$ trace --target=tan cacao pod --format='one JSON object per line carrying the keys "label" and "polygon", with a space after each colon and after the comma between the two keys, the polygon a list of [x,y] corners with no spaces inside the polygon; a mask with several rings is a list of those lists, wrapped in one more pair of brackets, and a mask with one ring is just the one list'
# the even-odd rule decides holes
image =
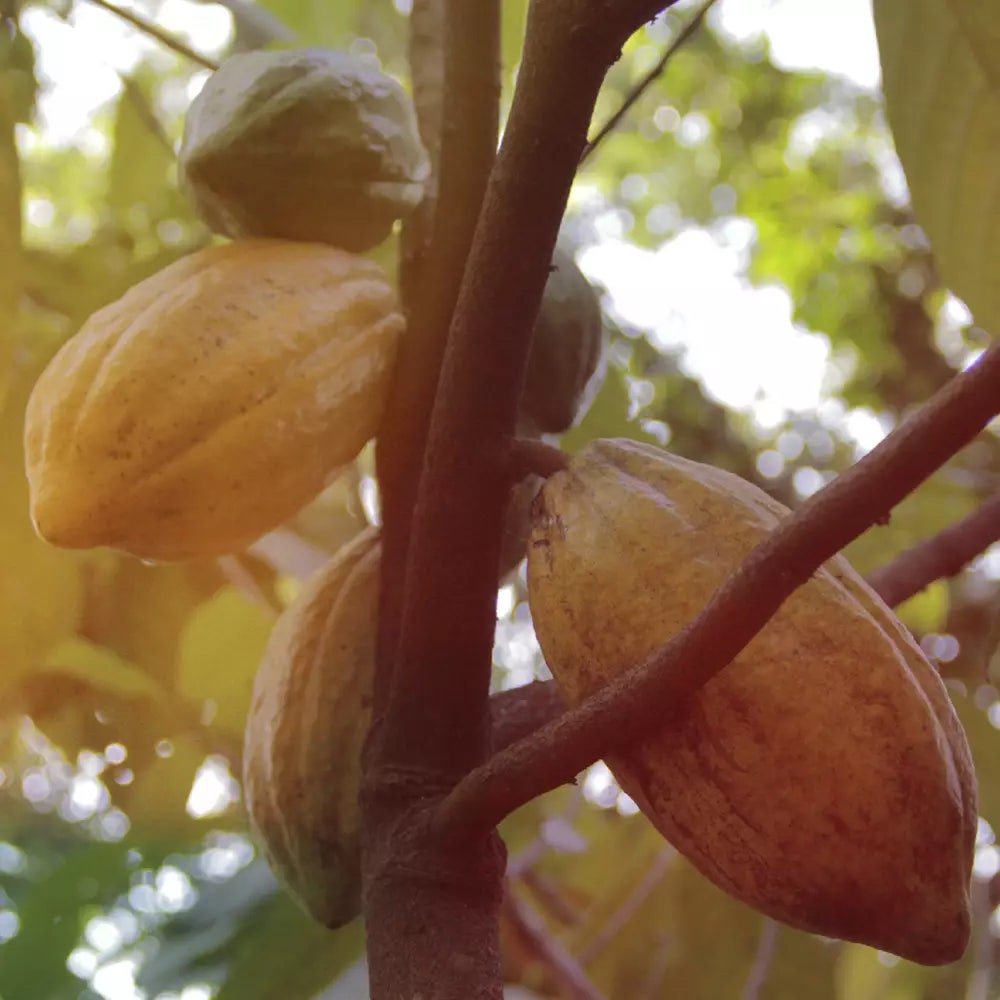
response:
{"label": "tan cacao pod", "polygon": [[247,240],[205,249],[180,260],[130,289],[121,299],[94,314],[57,354],[35,385],[26,412],[25,441],[32,516],[39,534],[54,544],[75,549],[107,544],[155,561],[220,555],[241,549],[294,514],[375,434],[382,413],[403,320],[393,287],[374,262],[331,247],[271,240]]}
{"label": "tan cacao pod", "polygon": [[328,927],[340,927],[359,914],[361,885],[359,792],[361,751],[370,723],[376,635],[380,548],[377,529],[367,528],[313,577],[276,623],[257,676],[246,730],[244,756],[244,792],[253,831],[274,872],[308,913]]}
{"label": "tan cacao pod", "polygon": [[245,53],[231,57],[211,76],[189,110],[179,162],[182,181],[200,215],[213,230],[229,237],[261,236],[324,242],[361,253],[387,238],[395,221],[407,215],[420,202],[431,167],[419,137],[413,103],[398,82],[361,58],[345,53],[313,47]]}
{"label": "tan cacao pod", "polygon": [[[871,945],[927,965],[955,961],[966,948],[969,934],[968,889],[977,822],[975,780],[966,739],[939,676],[898,620],[841,556],[836,556],[793,594],[745,651],[701,689],[683,718],[607,759],[615,776],[661,833],[717,885],[771,917],[806,930]],[[593,441],[547,482],[537,502],[528,555],[529,600],[538,639],[559,687],[571,704],[580,701],[664,644],[695,616],[734,568],[790,512],[759,489],[733,475],[633,441]]]}

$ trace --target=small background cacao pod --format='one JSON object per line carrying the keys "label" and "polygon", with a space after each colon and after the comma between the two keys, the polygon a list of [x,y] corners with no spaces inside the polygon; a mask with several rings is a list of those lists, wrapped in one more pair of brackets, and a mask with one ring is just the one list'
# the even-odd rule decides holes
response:
{"label": "small background cacao pod", "polygon": [[[925,964],[951,963],[963,953],[969,936],[968,890],[977,822],[975,782],[968,745],[943,684],[908,632],[840,555],[798,589],[734,662],[705,684],[682,715],[671,714],[663,729],[607,758],[614,775],[658,829],[713,882],[766,914],[804,930],[868,944]],[[636,442],[596,440],[547,481],[538,499],[528,554],[529,602],[540,645],[563,694],[575,704],[656,650],[692,620],[735,567],[790,512],[753,485],[729,473]]]}
{"label": "small background cacao pod", "polygon": [[109,545],[155,561],[211,556],[237,551],[291,516],[321,490],[338,466],[352,459],[377,430],[403,321],[392,286],[372,261],[327,246],[250,239],[203,250],[178,261],[132,288],[123,298],[94,314],[57,354],[36,383],[26,410],[25,442],[32,515],[39,534],[56,545],[75,548]]}
{"label": "small background cacao pod", "polygon": [[360,913],[361,876],[359,795],[361,749],[370,724],[376,638],[380,548],[377,528],[366,529],[314,576],[276,623],[256,678],[246,731],[244,757],[244,790],[253,832],[276,874],[308,913],[328,927],[341,927]]}
{"label": "small background cacao pod", "polygon": [[557,246],[552,261],[553,269],[548,279],[534,329],[525,385],[520,405],[521,416],[531,421],[542,432],[559,433],[568,429],[588,407],[601,380],[597,372],[602,360],[605,337],[601,310],[598,296],[569,253]]}
{"label": "small background cacao pod", "polygon": [[389,235],[394,222],[409,213],[420,202],[430,167],[420,139],[411,100],[399,84],[366,61],[346,53],[316,48],[246,53],[230,58],[211,76],[189,110],[180,155],[181,179],[199,214],[214,231],[230,237],[261,236],[323,242],[361,253],[373,247]]}

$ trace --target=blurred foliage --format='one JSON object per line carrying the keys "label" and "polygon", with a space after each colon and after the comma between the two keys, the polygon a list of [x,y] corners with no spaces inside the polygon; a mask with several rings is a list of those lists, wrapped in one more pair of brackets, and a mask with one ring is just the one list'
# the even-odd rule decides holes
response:
{"label": "blurred foliage", "polygon": [[1000,201],[997,197],[995,164],[1000,153],[1000,40],[994,11],[982,3],[950,3],[945,0],[919,0],[915,3],[881,0],[875,5],[887,109],[918,214],[939,257],[946,281],[968,303],[980,324],[994,330],[1000,323],[1000,289],[996,280],[995,261],[1000,248]]}
{"label": "blurred foliage", "polygon": [[[0,990],[5,1000],[176,998],[364,997],[361,922],[333,934],[308,922],[253,853],[239,801],[241,730],[253,676],[272,622],[305,577],[365,523],[371,462],[362,459],[291,523],[236,557],[179,566],[153,566],[114,552],[60,552],[37,541],[28,517],[20,440],[24,401],[45,361],[91,312],[210,237],[176,187],[174,157],[184,109],[205,75],[201,68],[133,32],[134,59],[122,61],[116,94],[90,112],[69,140],[54,141],[46,112],[74,77],[47,78],[42,40],[73,38],[78,54],[93,41],[94,11],[77,0],[38,0],[0,14],[0,552],[0,802]],[[608,376],[586,417],[560,441],[570,451],[594,436],[642,438],[739,473],[793,506],[855,460],[882,433],[944,383],[984,342],[948,291],[900,185],[880,99],[842,79],[776,68],[762,39],[737,43],[709,20],[582,169],[564,234],[579,252],[618,239],[649,255],[699,227],[736,258],[746,288],[784,288],[796,322],[828,348],[828,386],[818,411],[770,413],[722,402],[670,332],[629,323],[607,295]],[[977,911],[976,939],[964,961],[943,969],[923,969],[870,951],[777,927],[716,890],[673,853],[621,796],[598,764],[578,789],[562,789],[524,807],[503,826],[516,865],[510,888],[517,905],[533,909],[609,998],[904,1000],[997,995],[996,948],[988,922],[992,898]],[[991,830],[1000,824],[1000,701],[992,687],[999,566],[990,553],[953,581],[939,582],[901,610],[949,679],[979,767],[984,820],[976,891],[1000,865]],[[407,76],[405,4],[391,0],[226,0],[221,4],[143,0],[136,7],[150,19],[224,13],[231,30],[210,55],[299,41],[376,54],[390,71]],[[921,138],[929,98],[937,35],[923,23],[961,5],[922,0],[903,37],[901,0],[878,0],[879,30],[897,39],[888,102],[918,207],[935,244],[962,242],[982,189],[962,193],[960,165]],[[996,438],[986,434],[849,549],[866,572],[972,510],[1000,481]],[[942,255],[942,271],[986,323],[995,323],[996,198],[965,258]],[[544,672],[531,632],[522,576],[506,589],[495,656],[497,684],[519,683]],[[611,114],[691,12],[683,3],[635,37],[609,75],[595,118]],[[536,946],[509,921],[504,926],[506,977],[534,996],[558,996],[558,985]],[[996,144],[996,61],[975,50],[992,89],[973,91],[961,52],[949,93],[970,114],[986,115],[981,138]],[[509,103],[525,19],[526,0],[504,0],[504,102]],[[941,182],[965,214],[944,218],[931,190]],[[997,39],[995,17],[990,32],[965,31],[964,41]],[[936,90],[939,114],[963,115]],[[391,262],[392,240],[375,255]]]}

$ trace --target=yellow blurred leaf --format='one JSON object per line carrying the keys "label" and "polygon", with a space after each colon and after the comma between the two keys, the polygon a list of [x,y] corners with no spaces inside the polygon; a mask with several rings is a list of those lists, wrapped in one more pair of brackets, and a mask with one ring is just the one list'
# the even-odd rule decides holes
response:
{"label": "yellow blurred leaf", "polygon": [[160,700],[173,698],[171,692],[146,673],[118,656],[107,648],[81,638],[72,638],[63,642],[45,657],[43,665],[46,672],[67,675],[86,681],[90,686],[128,697],[143,696]]}
{"label": "yellow blurred leaf", "polygon": [[[205,829],[202,823],[187,812],[187,804],[196,776],[206,757],[204,749],[193,736],[179,735],[165,740],[161,745],[161,752],[137,770],[132,784],[122,798],[122,804],[131,821],[133,834],[139,838],[156,837],[171,840],[194,840],[204,835]],[[241,814],[234,810],[233,825],[242,826],[244,821]],[[218,817],[212,817],[213,828],[221,825]]]}
{"label": "yellow blurred leaf", "polygon": [[0,270],[0,407],[2,407],[12,379],[21,286],[21,188],[19,158],[15,141],[16,116],[9,74],[0,73],[0,261],[4,262]]}
{"label": "yellow blurred leaf", "polygon": [[33,668],[46,652],[75,631],[80,616],[83,592],[79,568],[86,555],[57,550],[38,538],[30,521],[27,484],[24,471],[22,443],[23,411],[35,373],[15,368],[8,395],[0,414],[0,550],[3,554],[0,567],[0,688],[7,687]]}
{"label": "yellow blurred leaf", "polygon": [[940,631],[946,623],[949,609],[949,589],[946,581],[937,581],[896,608],[896,613],[906,626],[918,634]]}
{"label": "yellow blurred leaf", "polygon": [[190,699],[213,702],[215,709],[212,723],[236,734],[242,734],[251,696],[253,680],[273,624],[274,616],[232,587],[227,587],[196,609],[189,619],[181,635],[177,680],[178,690]]}
{"label": "yellow blurred leaf", "polygon": [[108,565],[93,569],[85,575],[86,593],[81,631],[85,636],[112,649],[123,657],[167,683],[172,683],[182,630],[187,620],[197,607],[212,596],[224,583],[223,575],[214,562],[173,564],[150,566],[128,556],[112,555]]}

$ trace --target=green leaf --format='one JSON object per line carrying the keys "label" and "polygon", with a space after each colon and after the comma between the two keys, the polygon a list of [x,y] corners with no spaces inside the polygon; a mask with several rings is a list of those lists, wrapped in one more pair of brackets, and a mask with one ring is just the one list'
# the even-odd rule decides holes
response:
{"label": "green leaf", "polygon": [[657,443],[653,436],[644,432],[639,423],[629,417],[630,398],[626,375],[617,365],[609,364],[604,382],[589,409],[579,424],[567,432],[561,439],[560,446],[571,454],[594,438],[626,438]]}
{"label": "green leaf", "polygon": [[284,1000],[310,1000],[364,953],[364,934],[360,920],[334,933],[310,920],[277,884],[263,861],[256,861],[224,884],[203,884],[196,907],[167,924],[163,931],[164,941],[154,957],[142,966],[138,984],[151,995],[207,978],[223,982],[215,1000],[227,1000],[280,997]]}
{"label": "green leaf", "polygon": [[1000,23],[995,5],[987,0],[876,0],[874,7],[888,117],[907,178],[918,220],[928,234],[946,283],[970,307],[979,325],[1000,333],[1000,285],[996,270],[1000,252],[1000,175],[995,167],[1000,158]]}
{"label": "green leaf", "polygon": [[84,598],[79,569],[87,557],[57,549],[38,539],[30,520],[22,443],[24,409],[32,382],[32,372],[14,371],[5,405],[0,402],[0,550],[4,555],[0,570],[0,689],[14,683],[36,666],[38,659],[76,629]]}
{"label": "green leaf", "polygon": [[66,640],[52,650],[44,660],[43,665],[47,672],[64,674],[86,681],[89,685],[128,697],[141,696],[157,700],[170,697],[171,693],[144,672],[122,659],[109,649],[79,637],[74,637]]}
{"label": "green leaf", "polygon": [[357,31],[358,21],[363,5],[362,0],[339,0],[334,5],[320,0],[269,0],[263,6],[273,13],[286,26],[308,45],[345,46]]}
{"label": "green leaf", "polygon": [[92,843],[68,852],[56,866],[42,873],[28,893],[19,900],[16,910],[20,925],[17,936],[0,946],[0,986],[6,999],[29,998],[45,1000],[79,995],[80,982],[66,969],[65,958],[78,943],[87,919],[112,903],[129,885],[128,845]]}
{"label": "green leaf", "polygon": [[151,103],[137,78],[122,77],[123,89],[117,102],[112,135],[113,150],[108,171],[108,207],[119,217],[138,207],[146,210],[150,217],[158,217],[168,188],[167,175],[175,159]]}

